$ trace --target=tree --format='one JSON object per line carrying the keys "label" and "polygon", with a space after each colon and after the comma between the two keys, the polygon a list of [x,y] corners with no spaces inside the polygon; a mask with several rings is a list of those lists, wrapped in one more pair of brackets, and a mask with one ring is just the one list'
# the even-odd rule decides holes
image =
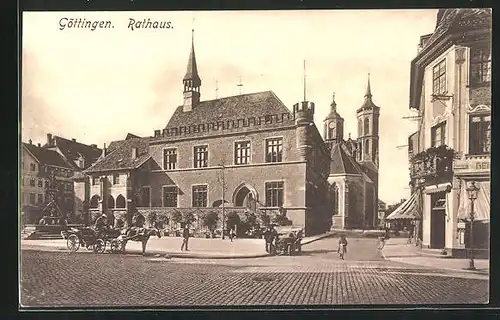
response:
{"label": "tree", "polygon": [[157,222],[158,215],[157,214],[155,211],[150,211],[148,214],[147,218],[149,225],[149,226],[154,227],[156,226]]}
{"label": "tree", "polygon": [[174,223],[178,224],[182,222],[182,218],[183,218],[181,213],[179,211],[175,211],[171,214],[171,218]]}
{"label": "tree", "polygon": [[214,236],[214,232],[217,226],[218,221],[219,219],[219,215],[215,212],[212,211],[205,214],[202,219],[202,225],[208,228],[211,233],[212,239]]}
{"label": "tree", "polygon": [[167,226],[169,222],[169,220],[168,216],[164,213],[160,213],[159,215],[158,213],[157,221],[158,227],[161,229],[165,228],[166,224]]}
{"label": "tree", "polygon": [[292,225],[292,221],[287,218],[286,216],[279,214],[273,218],[273,222],[281,226],[288,226]]}
{"label": "tree", "polygon": [[241,220],[239,216],[236,211],[232,211],[228,213],[226,219],[226,225],[228,230],[234,229],[234,228],[239,226],[241,222]]}
{"label": "tree", "polygon": [[271,220],[270,216],[265,213],[266,212],[264,212],[260,214],[260,219],[264,227],[268,227],[270,225],[271,221]]}
{"label": "tree", "polygon": [[196,221],[196,218],[192,212],[184,212],[182,215],[182,222],[189,225]]}

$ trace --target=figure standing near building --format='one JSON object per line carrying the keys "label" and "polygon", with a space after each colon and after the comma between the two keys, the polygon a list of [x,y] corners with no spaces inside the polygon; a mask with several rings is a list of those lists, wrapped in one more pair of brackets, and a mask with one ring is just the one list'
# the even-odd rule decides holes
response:
{"label": "figure standing near building", "polygon": [[183,239],[181,247],[181,251],[189,251],[188,246],[188,242],[190,235],[189,225],[187,224],[184,225],[183,234]]}

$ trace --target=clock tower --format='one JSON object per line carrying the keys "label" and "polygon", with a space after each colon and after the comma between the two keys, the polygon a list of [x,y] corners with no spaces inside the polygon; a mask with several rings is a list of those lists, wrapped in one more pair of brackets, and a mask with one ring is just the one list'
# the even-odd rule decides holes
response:
{"label": "clock tower", "polygon": [[335,95],[333,93],[330,113],[328,115],[324,120],[324,137],[327,144],[331,145],[342,142],[343,140],[344,119],[338,113],[336,108],[337,106],[335,100]]}

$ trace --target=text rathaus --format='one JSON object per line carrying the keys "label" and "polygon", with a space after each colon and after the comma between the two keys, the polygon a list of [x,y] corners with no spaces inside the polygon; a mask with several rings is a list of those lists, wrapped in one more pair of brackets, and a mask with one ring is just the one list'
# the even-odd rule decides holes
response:
{"label": "text rathaus", "polygon": [[75,177],[75,189],[76,209],[92,220],[100,213],[106,213],[110,219],[127,223],[135,211],[148,215],[153,210],[167,215],[177,212],[192,212],[196,215],[215,211],[222,215],[222,208],[241,214],[250,212],[269,215],[284,214],[294,225],[304,227],[306,235],[317,234],[333,228],[370,228],[376,224],[378,199],[379,107],[373,103],[369,79],[364,102],[356,112],[358,123],[358,139],[343,139],[344,120],[337,111],[337,104],[332,100],[329,114],[324,120],[323,138],[314,122],[315,103],[308,101],[298,102],[290,111],[272,91],[244,94],[205,101],[200,100],[201,79],[198,73],[193,41],[188,62],[187,71],[183,79],[184,103],[177,108],[163,130],[155,130],[153,137],[140,137],[129,134],[124,140],[111,142],[102,155],[91,167]]}

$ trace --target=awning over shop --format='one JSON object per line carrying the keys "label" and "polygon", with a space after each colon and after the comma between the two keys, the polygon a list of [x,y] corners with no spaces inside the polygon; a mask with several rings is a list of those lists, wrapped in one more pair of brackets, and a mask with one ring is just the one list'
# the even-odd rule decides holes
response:
{"label": "awning over shop", "polygon": [[437,185],[433,186],[429,186],[425,188],[423,192],[426,194],[430,194],[434,193],[443,192],[450,190],[451,190],[452,186],[451,183],[444,183]]}
{"label": "awning over shop", "polygon": [[[477,198],[474,202],[474,219],[477,221],[483,221],[485,222],[490,220],[490,181],[483,181],[481,182],[476,182],[476,185],[479,189],[477,196]],[[462,183],[460,191],[460,197],[458,213],[458,219],[470,219],[471,206],[471,202],[469,198],[466,190],[467,186],[466,183]]]}
{"label": "awning over shop", "polygon": [[410,198],[403,203],[394,211],[387,217],[385,218],[386,220],[409,219],[416,219],[421,217],[419,204],[420,198],[420,193],[421,192],[417,191],[412,194]]}

